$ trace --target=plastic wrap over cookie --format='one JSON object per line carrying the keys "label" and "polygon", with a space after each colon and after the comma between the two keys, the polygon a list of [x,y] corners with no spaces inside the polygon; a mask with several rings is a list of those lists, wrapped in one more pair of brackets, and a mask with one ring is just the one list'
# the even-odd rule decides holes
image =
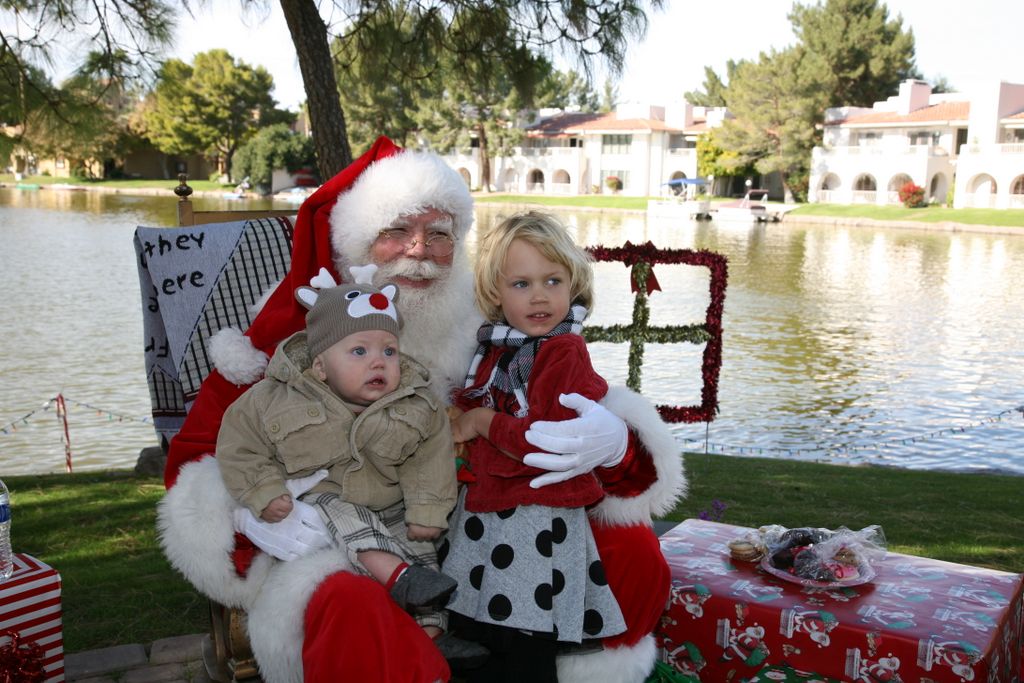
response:
{"label": "plastic wrap over cookie", "polygon": [[767,572],[782,579],[808,586],[822,588],[834,588],[864,584],[875,577],[874,564],[886,555],[886,542],[882,528],[875,524],[856,531],[841,526],[835,530],[805,527],[788,529],[777,524],[759,529],[762,534],[766,551],[761,560],[761,567]]}

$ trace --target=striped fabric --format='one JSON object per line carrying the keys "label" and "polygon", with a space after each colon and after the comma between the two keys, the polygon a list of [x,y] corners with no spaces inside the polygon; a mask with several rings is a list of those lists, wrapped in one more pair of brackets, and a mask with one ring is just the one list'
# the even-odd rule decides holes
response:
{"label": "striped fabric", "polygon": [[[61,614],[61,578],[57,571],[28,554],[15,553],[14,558],[14,570],[11,578],[0,584],[0,632],[13,631],[19,634],[21,643],[38,645],[44,650],[43,659],[44,681],[51,683],[65,680],[63,642]],[[0,637],[0,646],[10,641],[10,637]]]}
{"label": "striped fabric", "polygon": [[193,333],[181,365],[179,375],[184,395],[188,402],[194,399],[212,364],[208,356],[208,339],[218,331],[230,327],[246,330],[252,321],[251,307],[271,285],[284,278],[290,266],[292,226],[288,218],[250,220],[239,240],[238,244],[221,272]]}

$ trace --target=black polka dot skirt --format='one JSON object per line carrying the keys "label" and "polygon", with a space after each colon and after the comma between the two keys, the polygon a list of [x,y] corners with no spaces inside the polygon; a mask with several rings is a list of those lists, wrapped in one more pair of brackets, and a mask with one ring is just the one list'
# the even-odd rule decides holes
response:
{"label": "black polka dot skirt", "polygon": [[585,511],[581,508],[558,508],[530,505],[494,513],[474,513],[464,510],[464,490],[450,520],[447,539],[440,552],[444,572],[457,580],[459,585],[447,608],[480,622],[541,633],[553,633],[560,641],[578,643],[585,639],[610,637],[626,630],[622,614],[608,584]]}

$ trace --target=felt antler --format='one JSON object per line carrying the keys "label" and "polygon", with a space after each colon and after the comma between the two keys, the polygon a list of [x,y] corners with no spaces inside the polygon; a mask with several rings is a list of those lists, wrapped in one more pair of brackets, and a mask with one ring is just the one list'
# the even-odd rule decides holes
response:
{"label": "felt antler", "polygon": [[330,273],[326,268],[321,267],[317,275],[310,279],[310,286],[318,289],[322,289],[337,286],[338,284]]}
{"label": "felt antler", "polygon": [[361,284],[368,285],[372,284],[372,279],[378,268],[378,266],[372,263],[361,266],[351,266],[349,269],[353,277],[356,284]]}

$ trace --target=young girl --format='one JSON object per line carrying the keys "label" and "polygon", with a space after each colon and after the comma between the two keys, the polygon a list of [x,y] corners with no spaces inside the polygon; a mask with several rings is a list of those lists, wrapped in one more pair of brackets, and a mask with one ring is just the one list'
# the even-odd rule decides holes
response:
{"label": "young girl", "polygon": [[530,211],[505,220],[480,240],[475,276],[476,302],[488,321],[478,331],[479,346],[457,404],[464,412],[452,423],[455,442],[468,442],[469,479],[453,514],[444,569],[459,585],[448,609],[472,620],[460,627],[466,637],[476,637],[492,650],[491,660],[470,680],[556,682],[555,655],[561,649],[626,630],[619,607],[606,582],[585,509],[602,499],[602,487],[593,472],[541,488],[531,488],[530,480],[545,472],[522,463],[524,455],[537,450],[523,436],[534,421],[570,419],[575,413],[559,404],[559,394],[575,392],[597,401],[607,393],[607,383],[594,371],[580,330],[593,302],[593,278],[589,257],[552,216]]}

